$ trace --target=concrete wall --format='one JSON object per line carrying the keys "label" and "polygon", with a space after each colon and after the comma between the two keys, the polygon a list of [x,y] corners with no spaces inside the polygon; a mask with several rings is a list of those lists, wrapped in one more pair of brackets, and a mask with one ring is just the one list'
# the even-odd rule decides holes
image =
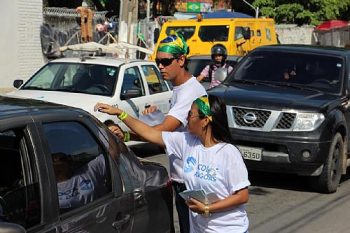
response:
{"label": "concrete wall", "polygon": [[314,27],[312,26],[307,25],[303,26],[299,26],[291,24],[279,24],[281,25],[276,25],[276,31],[278,35],[279,41],[280,39],[281,44],[312,44],[312,34]]}
{"label": "concrete wall", "polygon": [[40,34],[40,26],[42,23],[42,0],[3,0],[0,10],[0,23],[1,27],[0,46],[0,68],[1,72],[0,83],[0,89],[3,91],[12,87],[13,80],[18,79],[26,79],[44,64],[44,61],[41,49]]}

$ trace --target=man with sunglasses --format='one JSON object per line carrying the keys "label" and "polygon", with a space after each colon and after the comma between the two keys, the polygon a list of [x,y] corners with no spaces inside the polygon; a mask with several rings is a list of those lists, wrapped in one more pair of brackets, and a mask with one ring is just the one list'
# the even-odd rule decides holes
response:
{"label": "man with sunglasses", "polygon": [[[182,35],[176,34],[167,37],[161,41],[158,47],[155,61],[164,79],[169,81],[174,85],[173,94],[170,103],[170,109],[168,113],[165,117],[162,123],[154,126],[157,129],[163,131],[186,131],[187,122],[187,115],[194,100],[206,94],[204,87],[200,84],[194,76],[187,71],[187,61],[188,47]],[[183,198],[178,194],[186,189],[183,178],[183,162],[178,158],[182,156],[169,155],[170,169],[170,174],[175,194],[175,203],[179,218],[180,232],[185,233],[189,232],[189,210]],[[143,112],[143,114],[150,114],[156,110],[157,106],[149,106]],[[131,137],[134,141],[136,136],[132,133]]]}

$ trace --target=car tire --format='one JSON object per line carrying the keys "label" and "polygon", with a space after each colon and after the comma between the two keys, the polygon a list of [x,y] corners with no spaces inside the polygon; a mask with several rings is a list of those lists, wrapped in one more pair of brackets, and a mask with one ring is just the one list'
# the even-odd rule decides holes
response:
{"label": "car tire", "polygon": [[332,140],[328,155],[321,174],[317,179],[317,188],[320,192],[327,193],[331,193],[336,192],[337,188],[339,185],[342,173],[343,160],[344,152],[344,142],[342,137],[340,133],[336,133]]}

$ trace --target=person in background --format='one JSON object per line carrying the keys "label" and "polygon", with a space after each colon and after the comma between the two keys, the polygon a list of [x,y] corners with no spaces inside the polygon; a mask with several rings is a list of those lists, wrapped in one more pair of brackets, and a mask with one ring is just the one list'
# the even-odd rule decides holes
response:
{"label": "person in background", "polygon": [[106,120],[104,123],[115,136],[116,134],[116,136],[124,141],[129,141],[130,138],[124,138],[127,137],[125,133],[124,135],[123,132],[119,125],[115,123],[111,120]]}
{"label": "person in background", "polygon": [[211,204],[202,203],[193,198],[191,198],[186,202],[190,209],[190,232],[194,233],[211,232],[218,232],[243,233],[248,231],[249,222],[244,204],[247,203],[249,198],[248,187],[250,183],[248,179],[248,173],[241,154],[237,148],[231,144],[231,137],[228,128],[225,103],[218,97],[212,96],[205,96],[195,99],[187,115],[188,124],[188,132],[166,132],[153,128],[130,116],[122,110],[102,103],[95,104],[95,110],[112,115],[116,115],[121,120],[131,129],[146,140],[159,145],[165,147],[169,154],[175,156],[184,163],[182,170],[184,181],[188,190],[194,190],[201,189],[208,193],[213,192],[218,196],[219,200]]}
{"label": "person in background", "polygon": [[[185,131],[188,122],[187,119],[187,114],[191,107],[192,102],[197,98],[206,94],[204,87],[197,81],[195,77],[187,71],[187,61],[188,47],[182,35],[178,34],[172,34],[161,41],[158,47],[155,61],[164,79],[170,81],[173,86],[173,94],[170,101],[170,110],[161,123],[151,127],[160,131]],[[189,232],[189,211],[185,201],[177,194],[186,188],[183,180],[182,167],[183,167],[182,160],[179,159],[179,155],[174,152],[169,154],[170,172],[172,183],[175,193],[175,203],[179,218],[180,232],[185,233]],[[125,142],[125,138],[134,140],[139,138],[137,133],[129,132],[122,132],[130,137],[120,136]],[[157,106],[148,106],[143,112],[143,114],[151,114],[157,110]]]}
{"label": "person in background", "polygon": [[226,68],[227,70],[227,74],[229,74],[233,69],[233,67],[226,63],[227,53],[226,48],[222,45],[218,44],[214,46],[213,47],[211,51],[211,56],[213,63],[213,64],[208,65],[205,67],[197,78],[197,80],[201,82],[205,80],[210,82],[209,88],[215,87],[221,83],[220,81],[215,79],[215,71],[219,68]]}

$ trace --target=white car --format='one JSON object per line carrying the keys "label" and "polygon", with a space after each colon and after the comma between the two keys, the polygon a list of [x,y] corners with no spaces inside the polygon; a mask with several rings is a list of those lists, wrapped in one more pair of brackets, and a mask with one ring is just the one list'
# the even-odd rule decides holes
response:
{"label": "white car", "polygon": [[98,112],[94,112],[94,105],[99,102],[115,105],[132,115],[138,117],[147,105],[154,105],[158,106],[159,110],[165,114],[169,112],[172,89],[171,83],[164,80],[154,62],[141,60],[131,60],[103,57],[86,57],[78,58],[62,58],[54,60],[46,64],[27,81],[23,84],[23,80],[14,80],[14,86],[18,89],[5,95],[16,97],[36,99],[57,103],[80,108],[85,110],[93,115],[103,122],[107,120],[112,120],[120,125],[124,130],[126,127],[116,116],[112,116]]}

